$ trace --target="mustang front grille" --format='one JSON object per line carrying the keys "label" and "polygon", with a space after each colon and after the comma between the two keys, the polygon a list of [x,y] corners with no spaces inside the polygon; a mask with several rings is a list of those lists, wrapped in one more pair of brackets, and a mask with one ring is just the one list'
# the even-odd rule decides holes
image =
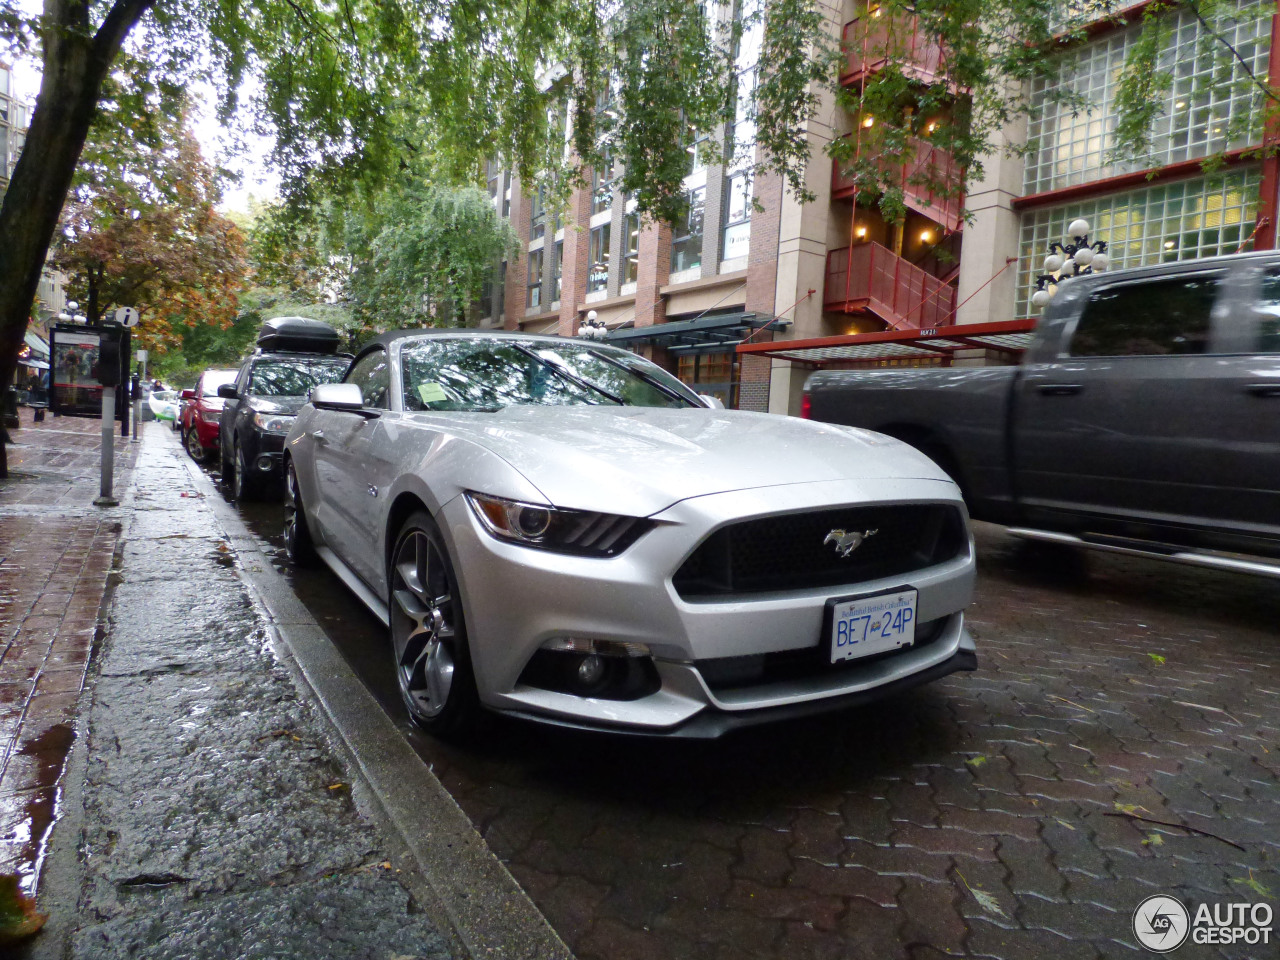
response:
{"label": "mustang front grille", "polygon": [[962,516],[955,507],[943,504],[905,504],[841,508],[752,519],[725,526],[704,540],[679,569],[672,581],[681,598],[694,602],[722,600],[737,595],[848,585],[904,574],[950,560],[966,550],[967,542]]}

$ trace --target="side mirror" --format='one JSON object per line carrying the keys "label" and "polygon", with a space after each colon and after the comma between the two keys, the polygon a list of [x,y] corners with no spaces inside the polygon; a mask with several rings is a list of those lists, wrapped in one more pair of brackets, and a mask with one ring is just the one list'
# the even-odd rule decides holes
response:
{"label": "side mirror", "polygon": [[181,391],[180,399],[186,401],[193,400],[197,397],[194,389],[185,389]]}
{"label": "side mirror", "polygon": [[315,408],[322,409],[361,413],[364,407],[363,397],[360,388],[355,384],[347,383],[319,384],[311,390],[310,401]]}
{"label": "side mirror", "polygon": [[717,397],[710,395],[700,394],[699,397],[707,408],[721,410],[725,409],[724,403]]}
{"label": "side mirror", "polygon": [[239,395],[234,384],[220,384],[217,390],[217,396],[224,399],[233,400],[238,399]]}

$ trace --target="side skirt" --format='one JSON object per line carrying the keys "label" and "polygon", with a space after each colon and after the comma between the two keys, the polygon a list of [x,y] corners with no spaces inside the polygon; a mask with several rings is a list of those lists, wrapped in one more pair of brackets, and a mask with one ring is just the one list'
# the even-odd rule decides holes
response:
{"label": "side skirt", "polygon": [[357,575],[334,554],[332,550],[324,546],[316,546],[316,552],[324,562],[338,577],[369,609],[385,626],[389,626],[389,611],[387,605],[377,597]]}

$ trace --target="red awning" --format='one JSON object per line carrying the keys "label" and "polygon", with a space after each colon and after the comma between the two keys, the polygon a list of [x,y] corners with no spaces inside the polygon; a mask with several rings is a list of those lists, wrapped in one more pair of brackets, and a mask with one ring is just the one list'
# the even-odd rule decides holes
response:
{"label": "red awning", "polygon": [[803,340],[777,340],[769,342],[745,342],[736,347],[739,354],[764,355],[815,367],[841,364],[912,360],[940,360],[948,365],[955,352],[974,349],[993,350],[1017,355],[1030,345],[1035,319],[979,323],[918,329],[894,330]]}

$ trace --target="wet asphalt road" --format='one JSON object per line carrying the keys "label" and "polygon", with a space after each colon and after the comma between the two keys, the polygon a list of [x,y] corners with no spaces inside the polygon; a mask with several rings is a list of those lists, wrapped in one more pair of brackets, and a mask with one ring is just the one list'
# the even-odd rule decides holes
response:
{"label": "wet asphalt road", "polygon": [[[970,617],[982,667],[870,708],[743,733],[712,743],[667,742],[575,733],[496,719],[481,746],[453,748],[413,729],[400,704],[383,629],[329,572],[291,570],[283,556],[280,507],[261,503],[242,505],[243,515],[354,669],[576,954],[588,958],[1007,957],[1140,957],[1129,925],[1133,910],[1148,894],[1172,893],[1193,904],[1280,898],[1280,592],[1272,582],[1128,558],[1076,554],[1020,544],[995,527],[979,526],[980,586]],[[1272,948],[1185,946],[1179,957],[1280,955]],[[1211,837],[1153,824],[1152,819],[1195,826]]]}

